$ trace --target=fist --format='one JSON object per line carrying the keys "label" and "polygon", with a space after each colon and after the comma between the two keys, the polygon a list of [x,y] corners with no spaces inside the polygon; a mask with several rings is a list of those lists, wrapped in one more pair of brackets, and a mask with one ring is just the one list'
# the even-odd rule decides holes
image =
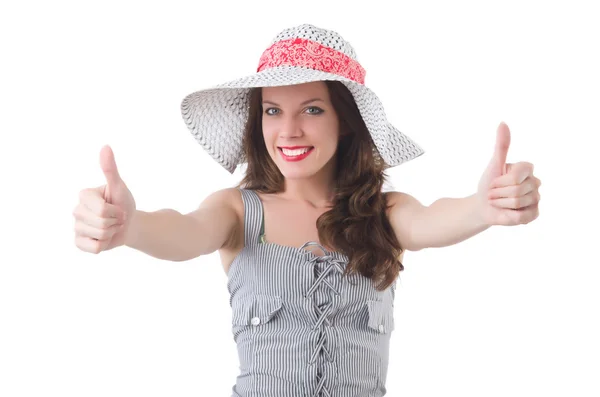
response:
{"label": "fist", "polygon": [[78,204],[72,212],[75,219],[75,243],[78,248],[84,251],[96,254],[125,244],[127,234],[131,221],[132,216],[136,209],[135,199],[119,175],[112,150],[109,146],[104,146],[100,152],[100,164],[107,183],[99,187],[87,188],[80,191]]}

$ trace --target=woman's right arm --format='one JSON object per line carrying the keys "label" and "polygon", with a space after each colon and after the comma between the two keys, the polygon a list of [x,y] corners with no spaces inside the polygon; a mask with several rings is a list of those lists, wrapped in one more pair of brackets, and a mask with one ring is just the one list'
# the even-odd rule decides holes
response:
{"label": "woman's right arm", "polygon": [[159,259],[174,261],[186,261],[202,255],[210,254],[227,245],[233,240],[239,224],[239,216],[235,210],[234,201],[240,195],[236,188],[228,188],[211,193],[195,211],[185,214],[172,209],[164,209],[152,212],[136,210],[133,216],[125,238],[125,245]]}

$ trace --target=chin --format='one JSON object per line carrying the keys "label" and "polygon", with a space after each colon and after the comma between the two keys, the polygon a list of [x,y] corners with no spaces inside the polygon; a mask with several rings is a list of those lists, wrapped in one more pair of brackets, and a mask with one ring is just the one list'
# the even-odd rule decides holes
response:
{"label": "chin", "polygon": [[273,159],[282,175],[287,179],[304,179],[313,177],[321,172],[323,172],[328,165],[327,163],[323,164],[318,164],[320,163],[317,158],[310,159],[313,161],[306,161],[306,160],[294,163],[295,162],[288,162],[278,157]]}
{"label": "chin", "polygon": [[314,176],[317,172],[311,169],[305,168],[291,169],[287,167],[280,167],[279,169],[283,176],[287,179],[303,179],[308,178]]}

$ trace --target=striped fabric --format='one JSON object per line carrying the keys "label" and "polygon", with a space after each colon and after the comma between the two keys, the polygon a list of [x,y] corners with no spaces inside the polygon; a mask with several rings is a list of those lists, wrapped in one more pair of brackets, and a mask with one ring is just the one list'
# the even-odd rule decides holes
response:
{"label": "striped fabric", "polygon": [[[369,279],[360,275],[341,277],[348,258],[341,253],[325,251],[317,242],[309,242],[297,248],[262,241],[260,237],[263,218],[263,207],[258,195],[252,190],[240,189],[244,205],[245,247],[232,263],[228,272],[228,288],[232,313],[232,334],[238,350],[240,372],[232,389],[232,397],[378,397],[386,395],[389,344],[394,325],[393,309],[396,283],[384,291],[377,291]],[[309,250],[314,246],[323,251],[325,255]]]}

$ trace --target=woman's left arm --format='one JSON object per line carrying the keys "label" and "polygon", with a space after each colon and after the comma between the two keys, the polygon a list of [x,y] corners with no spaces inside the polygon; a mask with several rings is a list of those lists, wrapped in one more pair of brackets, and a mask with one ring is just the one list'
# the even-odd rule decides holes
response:
{"label": "woman's left arm", "polygon": [[391,224],[403,248],[410,251],[416,251],[426,248],[449,246],[461,242],[482,232],[494,225],[510,226],[530,223],[539,216],[538,204],[540,200],[539,188],[542,181],[533,175],[533,163],[521,162],[513,164],[506,164],[506,158],[510,142],[510,133],[506,124],[501,123],[497,132],[496,147],[493,157],[481,178],[476,193],[465,198],[442,198],[425,207],[413,197],[404,193],[388,192],[388,204],[392,205],[389,214]]}

